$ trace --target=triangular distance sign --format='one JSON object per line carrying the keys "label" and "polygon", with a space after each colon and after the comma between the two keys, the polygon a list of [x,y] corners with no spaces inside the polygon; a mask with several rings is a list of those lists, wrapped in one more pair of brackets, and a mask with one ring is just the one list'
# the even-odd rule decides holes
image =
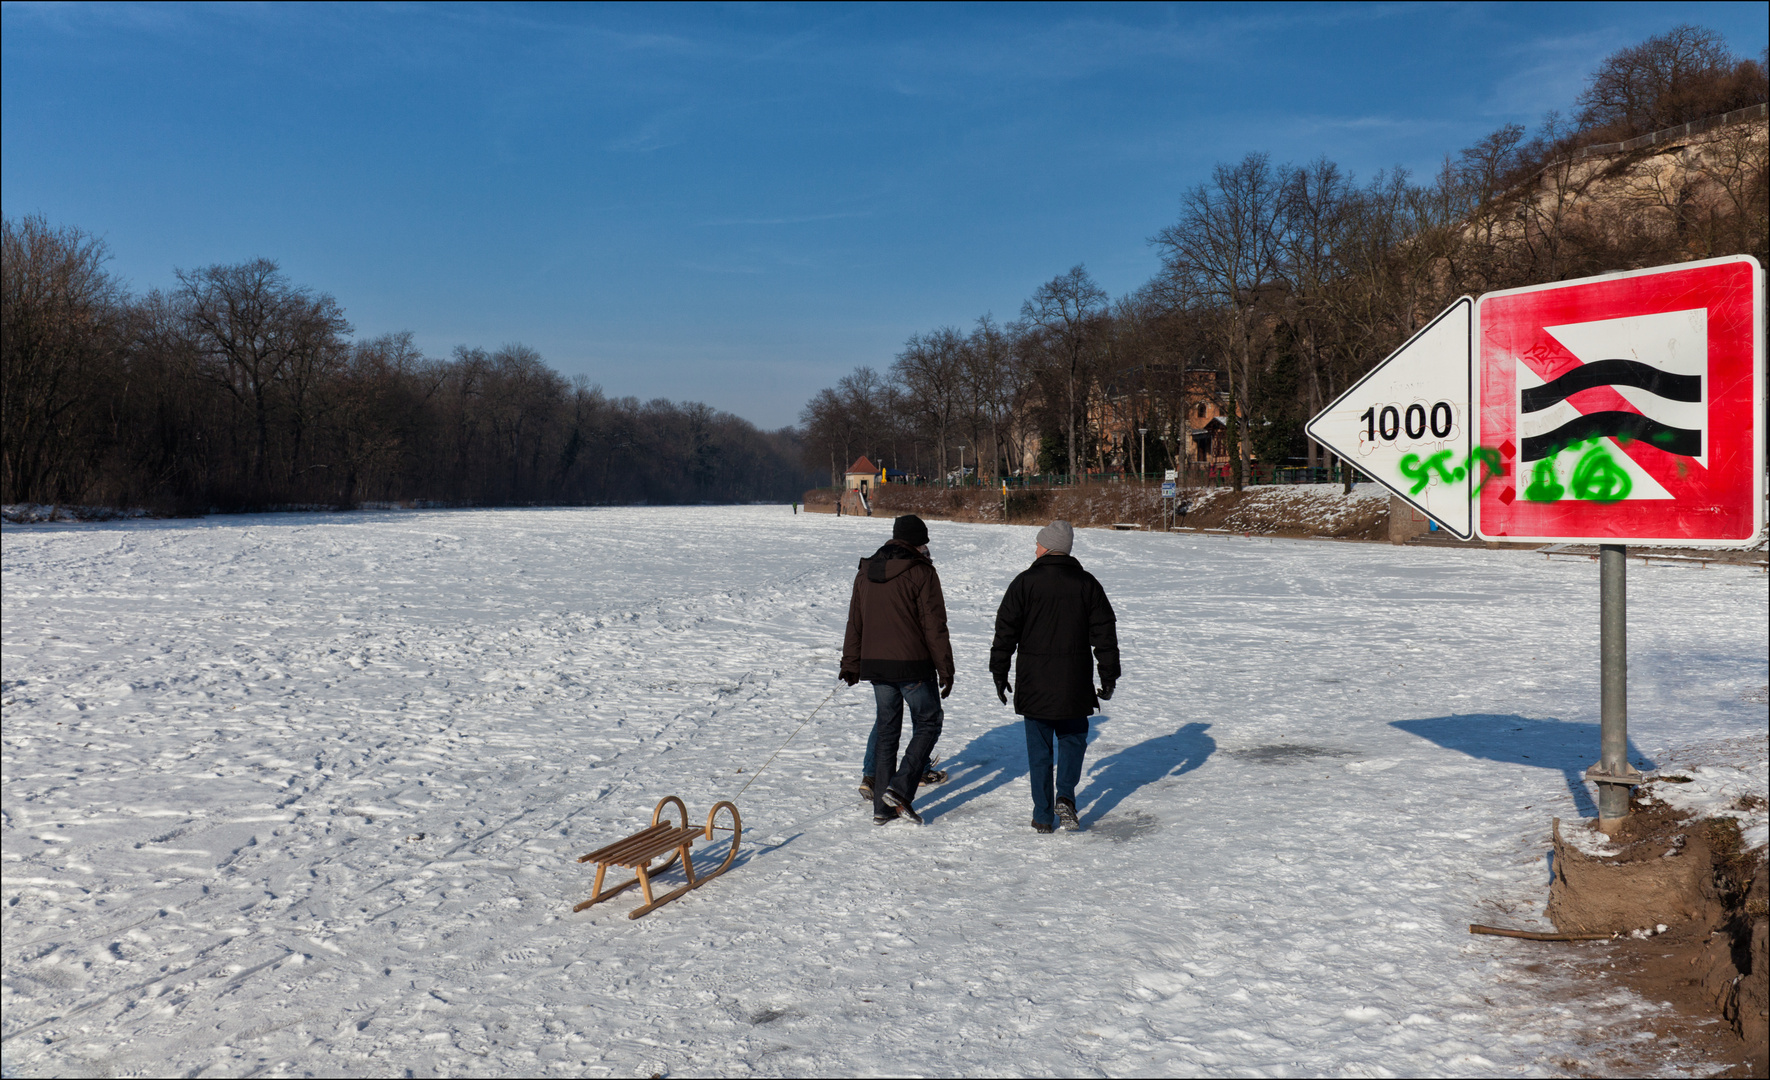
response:
{"label": "triangular distance sign", "polygon": [[1305,425],[1307,434],[1462,540],[1472,536],[1471,492],[1493,472],[1471,455],[1472,347],[1472,298],[1461,297]]}

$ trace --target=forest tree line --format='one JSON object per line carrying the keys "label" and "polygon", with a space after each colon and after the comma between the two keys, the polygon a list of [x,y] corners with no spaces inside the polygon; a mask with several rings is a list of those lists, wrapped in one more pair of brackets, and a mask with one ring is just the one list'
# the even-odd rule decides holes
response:
{"label": "forest tree line", "polygon": [[768,431],[702,404],[611,397],[582,377],[566,379],[528,347],[457,348],[448,360],[425,357],[407,332],[357,341],[336,299],[295,284],[270,260],[177,271],[177,288],[132,297],[107,270],[104,244],[81,230],[27,217],[3,222],[0,348],[0,501],[148,507],[170,513],[411,501],[461,505],[688,503],[789,500],[808,486],[795,430]]}
{"label": "forest tree line", "polygon": [[1178,218],[1152,238],[1161,267],[1145,285],[1122,297],[1109,297],[1080,264],[1037,287],[1009,323],[985,315],[969,328],[945,327],[912,334],[887,372],[863,366],[812,397],[800,415],[806,465],[835,475],[857,456],[927,479],[952,475],[965,451],[981,475],[1057,474],[1183,467],[1206,402],[1226,423],[1237,488],[1252,475],[1252,462],[1317,466],[1328,456],[1303,435],[1304,422],[1460,295],[1742,252],[1765,262],[1770,205],[1764,121],[1732,125],[1706,136],[1669,167],[1658,149],[1582,162],[1575,151],[1754,106],[1770,98],[1769,58],[1741,59],[1711,30],[1685,25],[1609,56],[1588,79],[1571,120],[1550,112],[1535,133],[1507,124],[1451,157],[1424,183],[1398,168],[1360,181],[1325,157],[1302,165],[1277,165],[1263,152],[1216,166],[1209,180],[1182,194]]}

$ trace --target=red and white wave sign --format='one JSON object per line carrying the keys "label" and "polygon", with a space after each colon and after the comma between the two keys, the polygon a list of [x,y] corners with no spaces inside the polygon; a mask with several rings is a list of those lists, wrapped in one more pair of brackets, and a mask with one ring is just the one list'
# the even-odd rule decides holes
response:
{"label": "red and white wave sign", "polygon": [[1749,255],[1485,294],[1477,305],[1479,445],[1498,451],[1503,473],[1481,487],[1476,531],[1486,539],[1733,545],[1753,542],[1763,530],[1764,414],[1763,271]]}

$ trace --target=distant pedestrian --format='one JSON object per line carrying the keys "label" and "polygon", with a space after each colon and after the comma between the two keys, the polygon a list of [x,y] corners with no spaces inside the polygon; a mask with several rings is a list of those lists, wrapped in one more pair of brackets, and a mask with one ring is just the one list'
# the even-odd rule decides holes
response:
{"label": "distant pedestrian", "polygon": [[1180,500],[1176,508],[1177,513],[1181,523],[1183,525],[1191,507],[1191,499],[1188,497]]}
{"label": "distant pedestrian", "polygon": [[[989,663],[999,699],[1006,705],[1010,689],[1014,692],[1013,709],[1024,718],[1033,800],[1032,826],[1038,833],[1050,833],[1059,822],[1066,831],[1079,830],[1074,791],[1081,775],[1090,717],[1102,699],[1110,699],[1121,673],[1114,612],[1099,582],[1071,555],[1074,535],[1070,522],[1056,519],[1037,533],[1034,563],[1010,583],[998,610]],[[1010,661],[1018,650],[1015,686],[1009,682]],[[1097,663],[1100,683],[1096,692],[1092,670]]]}
{"label": "distant pedestrian", "polygon": [[[916,790],[928,775],[928,762],[942,729],[943,713],[940,701],[952,693],[954,664],[940,579],[928,554],[928,531],[917,515],[904,515],[894,520],[892,539],[860,563],[852,590],[839,677],[852,686],[864,678],[874,684],[876,715],[868,762],[876,824],[886,824],[902,815],[920,825],[922,819],[911,804]],[[901,761],[898,755],[905,704],[912,718],[912,734]]]}

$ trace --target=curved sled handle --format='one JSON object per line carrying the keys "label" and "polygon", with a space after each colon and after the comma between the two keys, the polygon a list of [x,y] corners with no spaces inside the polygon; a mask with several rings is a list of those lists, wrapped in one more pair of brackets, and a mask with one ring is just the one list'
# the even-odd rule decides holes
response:
{"label": "curved sled handle", "polygon": [[[710,874],[703,875],[703,879],[709,879],[723,873],[734,861],[738,851],[742,833],[741,817],[735,804],[729,801],[722,801],[715,804],[709,811],[705,833],[706,839],[712,840],[715,831],[728,831],[732,833],[730,850],[722,864]],[[732,823],[729,827],[716,825],[716,818],[722,809],[729,812]]]}
{"label": "curved sled handle", "polygon": [[677,796],[667,796],[659,801],[652,816],[652,825],[658,825],[666,804],[674,804],[677,810],[682,828],[686,828],[688,816],[684,803]]}

